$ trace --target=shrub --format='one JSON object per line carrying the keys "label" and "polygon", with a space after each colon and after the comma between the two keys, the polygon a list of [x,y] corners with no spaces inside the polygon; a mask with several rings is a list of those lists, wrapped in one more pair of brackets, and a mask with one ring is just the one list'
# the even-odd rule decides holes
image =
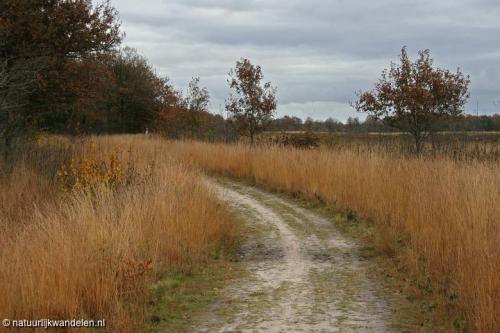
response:
{"label": "shrub", "polygon": [[92,144],[88,155],[83,155],[76,159],[74,157],[68,165],[63,165],[57,173],[57,179],[61,189],[65,192],[81,191],[86,193],[94,191],[96,187],[103,187],[109,189],[116,189],[120,187],[131,183],[137,175],[132,163],[125,164],[119,158],[119,149],[115,146],[108,156],[98,157],[95,144]]}
{"label": "shrub", "polygon": [[319,137],[314,134],[310,132],[306,131],[307,132],[295,133],[284,133],[277,137],[273,138],[273,143],[282,146],[287,147],[291,147],[299,149],[313,149],[319,147],[319,141],[320,141]]}

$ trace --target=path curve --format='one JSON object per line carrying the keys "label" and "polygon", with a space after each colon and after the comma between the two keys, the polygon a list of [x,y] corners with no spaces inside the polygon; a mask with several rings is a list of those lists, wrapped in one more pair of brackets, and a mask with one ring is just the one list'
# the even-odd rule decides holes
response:
{"label": "path curve", "polygon": [[221,298],[203,317],[196,320],[191,330],[195,332],[399,332],[403,331],[414,332],[419,330],[415,321],[398,319],[397,311],[412,306],[398,293],[390,293],[369,277],[370,263],[360,257],[358,244],[338,231],[332,221],[279,196],[236,182],[209,180],[208,184],[220,199],[226,202],[230,208],[242,221],[250,231],[239,251],[239,255],[248,275],[226,287]]}

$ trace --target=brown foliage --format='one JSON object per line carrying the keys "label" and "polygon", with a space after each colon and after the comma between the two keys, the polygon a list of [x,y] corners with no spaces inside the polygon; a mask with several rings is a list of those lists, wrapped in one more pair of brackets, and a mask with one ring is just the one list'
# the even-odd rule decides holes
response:
{"label": "brown foliage", "polygon": [[208,111],[209,102],[210,98],[208,90],[199,86],[200,77],[195,77],[197,78],[193,78],[189,84],[187,95],[185,98],[186,126],[189,128],[190,138],[200,137],[201,133],[199,133],[203,126],[204,116]]}
{"label": "brown foliage", "polygon": [[69,58],[80,59],[92,54],[106,52],[119,42],[121,38],[114,8],[107,1],[94,7],[90,0],[65,1],[61,0],[3,0],[0,9],[1,17],[0,21],[4,39],[2,45],[1,56],[13,59],[39,57],[39,56],[56,57],[62,60]]}
{"label": "brown foliage", "polygon": [[262,85],[263,74],[260,66],[253,65],[248,59],[242,59],[236,63],[236,67],[229,72],[230,77],[229,82],[230,88],[234,90],[226,102],[226,110],[232,114],[239,124],[240,132],[244,135],[249,137],[252,145],[254,142],[255,134],[263,130],[272,118],[277,106],[276,95],[276,88],[272,87],[270,81]]}
{"label": "brown foliage", "polygon": [[281,133],[280,135],[276,136],[271,139],[273,143],[285,147],[291,147],[299,149],[313,149],[319,147],[320,138],[312,132],[306,131],[307,132],[291,133]]}
{"label": "brown foliage", "polygon": [[96,60],[108,52],[121,41],[121,36],[116,11],[106,2],[94,6],[90,0],[65,1],[61,0],[3,0],[0,4],[0,61],[5,67],[4,75],[7,79],[9,88],[17,88],[3,91],[0,97],[16,101],[9,104],[9,108],[0,109],[0,118],[5,119],[0,126],[0,134],[11,135],[16,132],[34,130],[49,130],[62,131],[77,110],[89,105],[83,101],[92,98],[100,85],[95,83],[101,76],[101,71],[94,65]]}
{"label": "brown foliage", "polygon": [[358,94],[359,99],[352,105],[359,111],[368,113],[384,121],[388,124],[411,134],[414,138],[416,152],[420,153],[423,140],[428,133],[433,131],[433,126],[437,121],[451,117],[456,117],[462,113],[462,109],[469,96],[468,92],[469,78],[463,75],[458,68],[456,74],[447,70],[433,67],[433,61],[430,57],[430,50],[419,51],[419,58],[414,63],[409,60],[405,47],[403,48],[400,57],[400,64],[391,64],[391,68],[383,72],[381,78],[373,90]]}

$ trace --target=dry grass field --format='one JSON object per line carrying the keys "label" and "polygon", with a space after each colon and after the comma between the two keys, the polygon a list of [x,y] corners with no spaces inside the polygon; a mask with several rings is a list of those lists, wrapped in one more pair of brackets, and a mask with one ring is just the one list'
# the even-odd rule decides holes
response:
{"label": "dry grass field", "polygon": [[[423,156],[428,157],[447,157],[451,159],[462,161],[481,161],[500,162],[500,132],[493,132],[438,132],[428,137],[423,148]],[[335,132],[331,133],[325,132],[313,132],[309,135],[316,137],[320,146],[338,151],[347,151],[356,152],[364,154],[379,153],[397,156],[410,156],[414,155],[414,147],[413,139],[410,135],[399,132],[384,132],[380,133],[374,132],[363,133]],[[283,135],[304,137],[304,132],[288,132],[284,133],[270,132],[265,132],[259,138],[261,142],[265,143],[270,141]]]}
{"label": "dry grass field", "polygon": [[2,318],[39,319],[45,318],[60,319],[76,318],[97,319],[106,318],[106,332],[132,332],[143,331],[151,284],[167,271],[190,274],[209,263],[213,257],[228,251],[233,245],[236,235],[236,230],[231,218],[204,185],[199,174],[167,156],[165,141],[147,140],[140,136],[90,138],[72,141],[56,137],[45,138],[17,153],[15,165],[11,174],[2,176],[0,183],[0,306]]}
{"label": "dry grass field", "polygon": [[[344,149],[297,150],[274,147],[260,147],[252,148],[242,145],[209,144],[192,142],[177,142],[169,144],[171,153],[184,162],[197,165],[204,170],[249,180],[272,189],[300,195],[313,200],[320,200],[335,208],[354,211],[360,218],[371,220],[378,228],[380,250],[401,259],[405,264],[409,281],[423,292],[435,295],[444,308],[451,307],[462,311],[470,330],[477,332],[494,332],[500,330],[499,314],[500,310],[500,227],[500,165],[493,161],[459,161],[446,157],[421,158],[400,156],[378,152],[366,153]],[[464,329],[463,325],[457,323],[457,329]]]}
{"label": "dry grass field", "polygon": [[194,273],[233,247],[238,234],[232,218],[203,183],[201,172],[212,172],[252,181],[265,187],[322,202],[332,208],[350,212],[376,225],[378,250],[398,259],[404,266],[408,284],[419,292],[434,296],[441,309],[461,312],[467,323],[457,322],[455,328],[481,332],[499,331],[500,293],[500,229],[500,166],[497,161],[486,159],[457,160],[446,156],[426,156],[418,158],[402,154],[342,148],[303,150],[266,146],[231,145],[173,141],[141,136],[109,136],[77,139],[43,137],[16,153],[10,166],[2,163],[2,170],[11,170],[1,176],[0,187],[0,308],[5,318],[107,318],[107,330],[114,332],[134,332],[144,330],[152,284],[167,270],[187,274]]}

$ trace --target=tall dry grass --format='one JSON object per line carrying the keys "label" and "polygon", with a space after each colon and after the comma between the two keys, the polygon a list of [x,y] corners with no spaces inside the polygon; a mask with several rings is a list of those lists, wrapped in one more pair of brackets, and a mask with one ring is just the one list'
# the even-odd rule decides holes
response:
{"label": "tall dry grass", "polygon": [[388,251],[402,251],[411,275],[415,276],[420,287],[438,294],[462,310],[472,330],[478,332],[500,332],[500,165],[496,163],[462,163],[443,158],[425,159],[385,156],[381,154],[366,155],[348,151],[317,150],[309,151],[263,147],[253,149],[239,145],[191,143],[174,143],[170,149],[180,160],[195,164],[206,170],[248,179],[271,188],[292,193],[299,193],[310,198],[320,198],[333,207],[355,210],[361,217],[373,220],[380,228],[380,235],[386,240],[380,244]]}
{"label": "tall dry grass", "polygon": [[[324,132],[288,132],[284,133],[266,132],[258,136],[258,141],[262,143],[276,142],[283,143],[283,135],[289,143],[303,143],[309,134],[309,143],[312,143],[310,138],[315,138],[320,146],[329,148],[338,151],[342,150],[367,154],[379,154],[412,157],[415,153],[414,140],[412,136],[406,133],[396,132],[367,132],[363,133],[335,132],[330,133]],[[500,162],[500,132],[437,132],[429,136],[424,142],[422,155],[427,158],[438,157],[444,157],[461,161],[479,161]]]}
{"label": "tall dry grass", "polygon": [[[150,283],[168,269],[189,273],[208,262],[212,256],[231,247],[235,237],[235,229],[230,217],[204,185],[200,175],[168,157],[164,141],[130,136],[85,139],[74,143],[62,138],[50,138],[18,153],[17,162],[12,174],[1,179],[0,186],[0,317],[14,319],[69,319],[73,318],[106,319],[106,332],[136,332],[142,330]],[[114,166],[121,169],[133,167],[133,180],[110,189],[109,184],[93,184],[92,192],[77,188],[73,191],[61,190],[56,174],[62,165],[68,165],[72,159],[78,160],[95,150],[99,163],[104,163],[111,154],[120,149]]]}

